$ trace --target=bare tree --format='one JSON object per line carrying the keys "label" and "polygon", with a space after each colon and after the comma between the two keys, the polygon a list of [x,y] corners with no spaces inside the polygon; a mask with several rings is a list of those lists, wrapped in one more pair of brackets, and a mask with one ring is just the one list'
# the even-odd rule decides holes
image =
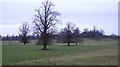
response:
{"label": "bare tree", "polygon": [[59,12],[53,10],[53,8],[55,5],[51,2],[48,1],[48,0],[44,2],[42,2],[42,3],[40,7],[41,8],[36,9],[35,12],[36,10],[36,15],[34,15],[34,22],[32,22],[36,25],[34,27],[37,33],[37,34],[41,35],[42,38],[43,50],[47,50],[48,38],[49,38],[48,35],[49,34],[48,31],[50,29],[55,27],[53,26],[55,26],[57,22],[59,22],[58,16],[60,15]]}
{"label": "bare tree", "polygon": [[80,36],[80,31],[78,27],[77,28],[73,30],[73,34],[75,39],[76,46],[77,45],[79,37],[80,37],[79,34]]}
{"label": "bare tree", "polygon": [[64,29],[66,32],[67,43],[69,47],[72,37],[72,32],[75,26],[75,25],[71,23],[67,23],[67,27]]}
{"label": "bare tree", "polygon": [[20,42],[24,43],[24,46],[27,42],[28,44],[28,38],[27,37],[28,33],[30,30],[29,31],[29,26],[27,22],[24,22],[20,28],[19,27],[20,31]]}

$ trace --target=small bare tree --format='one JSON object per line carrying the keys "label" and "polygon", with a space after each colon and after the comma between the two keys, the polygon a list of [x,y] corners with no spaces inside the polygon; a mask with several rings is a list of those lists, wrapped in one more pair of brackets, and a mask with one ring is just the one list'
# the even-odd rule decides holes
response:
{"label": "small bare tree", "polygon": [[29,26],[27,22],[25,22],[25,24],[24,22],[20,28],[19,27],[20,31],[20,35],[19,33],[20,37],[20,42],[21,42],[25,45],[27,42],[28,44],[28,38],[27,37],[28,33],[30,30],[29,31]]}
{"label": "small bare tree", "polygon": [[35,24],[34,27],[37,33],[37,34],[41,35],[43,47],[43,50],[47,50],[48,38],[49,38],[48,34],[49,34],[48,30],[52,28],[54,28],[54,26],[55,26],[57,22],[59,22],[58,16],[60,15],[59,12],[53,10],[53,8],[55,5],[51,2],[48,1],[48,0],[44,2],[42,2],[42,3],[40,7],[41,8],[36,9],[35,12],[36,10],[36,15],[34,15],[34,22],[33,23]]}
{"label": "small bare tree", "polygon": [[77,28],[73,30],[73,34],[75,39],[76,46],[80,37],[80,31],[78,27]]}
{"label": "small bare tree", "polygon": [[63,30],[66,30],[66,37],[68,46],[69,46],[72,38],[72,32],[75,26],[75,25],[69,22],[68,24],[67,22],[67,25],[65,29]]}

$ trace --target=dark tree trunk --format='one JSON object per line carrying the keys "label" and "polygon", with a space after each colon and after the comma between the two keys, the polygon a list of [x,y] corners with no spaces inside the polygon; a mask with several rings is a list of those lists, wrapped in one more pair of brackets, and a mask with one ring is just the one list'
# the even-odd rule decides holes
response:
{"label": "dark tree trunk", "polygon": [[77,46],[77,42],[76,40],[76,44]]}
{"label": "dark tree trunk", "polygon": [[67,37],[68,47],[70,44],[70,31],[68,31]]}
{"label": "dark tree trunk", "polygon": [[47,50],[47,45],[45,43],[43,46],[43,50]]}
{"label": "dark tree trunk", "polygon": [[24,44],[25,45],[26,45],[25,41]]}
{"label": "dark tree trunk", "polygon": [[43,50],[47,50],[47,41],[48,37],[47,34],[47,28],[45,27],[43,35]]}
{"label": "dark tree trunk", "polygon": [[77,46],[77,41],[78,41],[76,36],[76,44]]}
{"label": "dark tree trunk", "polygon": [[68,42],[68,46],[70,46],[70,42]]}

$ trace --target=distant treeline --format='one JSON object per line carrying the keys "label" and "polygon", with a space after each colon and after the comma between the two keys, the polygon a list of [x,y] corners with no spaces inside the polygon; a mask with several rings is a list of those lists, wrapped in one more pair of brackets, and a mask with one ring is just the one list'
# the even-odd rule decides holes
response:
{"label": "distant treeline", "polygon": [[[109,35],[105,35],[102,30],[92,30],[88,31],[88,29],[84,29],[83,32],[80,33],[76,36],[79,38],[85,38],[98,39],[109,38],[116,39],[120,38],[120,37],[114,34]],[[66,35],[65,30],[63,31],[62,29],[61,31],[55,34],[49,34],[49,35],[51,38],[52,39],[59,41],[65,42],[64,41],[66,40],[66,36],[65,33]],[[3,41],[9,41],[20,40],[20,36],[11,35],[13,36],[8,35],[6,36],[0,36],[0,39]],[[36,35],[31,35],[27,36],[27,37],[29,41],[32,40],[36,40],[40,39],[40,36]],[[70,41],[74,41],[75,33],[73,32],[72,31],[70,37],[73,37],[70,39],[74,39]]]}

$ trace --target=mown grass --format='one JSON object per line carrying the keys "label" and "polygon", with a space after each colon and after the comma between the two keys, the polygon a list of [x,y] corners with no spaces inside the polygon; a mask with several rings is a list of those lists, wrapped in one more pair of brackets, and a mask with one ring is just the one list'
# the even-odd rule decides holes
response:
{"label": "mown grass", "polygon": [[2,59],[3,65],[9,64],[20,63],[18,62],[28,61],[40,59],[52,57],[56,57],[69,54],[80,52],[83,52],[95,50],[106,48],[112,48],[117,47],[117,45],[116,41],[110,41],[106,43],[106,41],[102,41],[102,42],[99,43],[100,42],[90,42],[90,44],[98,43],[96,45],[86,45],[86,43],[85,43],[82,45],[73,46],[57,45],[50,45],[47,47],[51,50],[47,50],[45,51],[41,50],[42,48],[42,46],[37,46],[32,44],[34,43],[25,45],[19,44],[16,42],[12,42],[9,46],[9,42],[7,42],[3,43],[2,50],[3,56],[2,54]]}
{"label": "mown grass", "polygon": [[78,65],[87,65],[85,64],[90,65],[118,65],[118,55],[115,55],[111,56],[98,56],[87,58],[78,59],[74,60],[71,64]]}
{"label": "mown grass", "polygon": [[78,59],[80,58],[70,61],[72,60],[68,61],[57,61],[50,59],[40,60],[27,62],[27,63],[22,63],[25,64],[29,64],[29,63],[35,65],[44,65],[42,64],[47,65],[118,65],[118,55],[109,55],[111,56],[107,55],[109,56],[98,56],[86,58],[82,58]]}

